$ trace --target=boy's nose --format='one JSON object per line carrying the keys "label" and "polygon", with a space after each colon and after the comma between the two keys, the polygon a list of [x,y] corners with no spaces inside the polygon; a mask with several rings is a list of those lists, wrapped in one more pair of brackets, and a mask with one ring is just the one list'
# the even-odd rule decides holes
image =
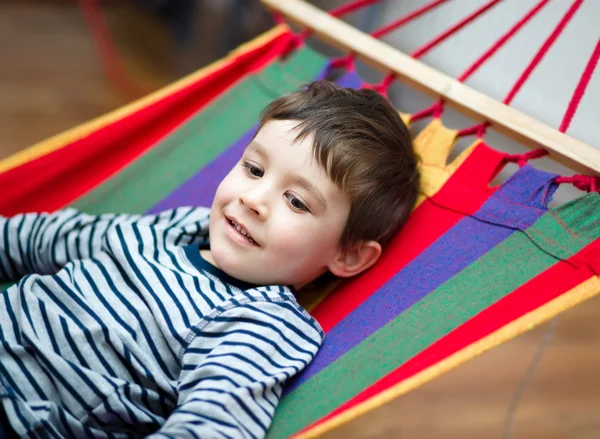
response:
{"label": "boy's nose", "polygon": [[240,195],[239,199],[240,203],[248,209],[261,220],[265,220],[268,214],[268,209],[261,195],[256,193],[248,192]]}

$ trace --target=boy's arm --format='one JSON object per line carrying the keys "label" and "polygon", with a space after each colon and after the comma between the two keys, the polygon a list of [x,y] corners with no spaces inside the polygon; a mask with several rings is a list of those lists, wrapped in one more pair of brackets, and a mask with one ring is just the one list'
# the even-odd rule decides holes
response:
{"label": "boy's arm", "polygon": [[282,392],[284,382],[304,368],[314,357],[322,340],[322,336],[308,319],[290,303],[253,302],[226,311],[195,331],[196,336],[182,356],[182,372],[180,381],[178,406],[160,430],[150,437],[205,438],[223,437],[234,438],[263,438],[266,434]]}
{"label": "boy's arm", "polygon": [[74,209],[67,209],[51,213],[33,213],[23,214],[8,218],[0,216],[0,281],[15,280],[27,274],[53,274],[70,261],[92,257],[101,250],[104,237],[110,227],[120,223],[136,221],[171,226],[191,216],[192,208],[183,208],[154,215],[147,215],[107,214],[95,216],[79,212]]}

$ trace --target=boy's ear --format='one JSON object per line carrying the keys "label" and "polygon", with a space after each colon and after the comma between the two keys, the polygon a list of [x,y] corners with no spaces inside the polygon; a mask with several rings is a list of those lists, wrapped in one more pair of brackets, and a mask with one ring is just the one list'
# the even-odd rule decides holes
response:
{"label": "boy's ear", "polygon": [[367,269],[377,262],[381,254],[382,250],[381,246],[377,241],[366,240],[360,242],[351,248],[345,250],[340,248],[328,266],[329,271],[336,276],[344,278],[354,276]]}

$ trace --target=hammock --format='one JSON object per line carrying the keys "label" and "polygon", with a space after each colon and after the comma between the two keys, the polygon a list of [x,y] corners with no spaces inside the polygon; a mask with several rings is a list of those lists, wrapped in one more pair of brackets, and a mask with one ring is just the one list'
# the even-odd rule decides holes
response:
{"label": "hammock", "polygon": [[[409,124],[421,119],[432,118],[413,140],[421,160],[422,188],[417,204],[406,225],[392,241],[375,267],[328,294],[299,298],[321,324],[327,335],[322,349],[308,368],[288,385],[269,431],[269,438],[314,437],[400,395],[600,292],[600,200],[598,178],[581,175],[563,177],[537,169],[530,163],[550,150],[553,158],[570,160],[576,169],[600,173],[598,151],[564,135],[600,55],[600,40],[592,55],[560,127],[546,141],[524,140],[525,145],[542,144],[546,149],[519,155],[508,155],[487,145],[483,138],[490,124],[520,138],[531,138],[493,114],[472,128],[460,130],[445,127],[442,121],[445,106],[457,103],[447,89],[432,93],[437,99],[428,109],[402,117]],[[315,79],[337,77],[336,81],[347,87],[372,87],[384,94],[394,79],[409,76],[400,67],[378,62],[393,72],[378,85],[366,84],[352,67],[356,54],[367,58],[364,34],[344,43],[350,55],[332,61],[301,43],[311,31],[295,34],[283,23],[216,63],[160,91],[108,115],[36,145],[0,163],[0,214],[9,215],[24,211],[50,211],[69,205],[88,213],[121,212],[154,212],[182,205],[210,205],[218,184],[237,160],[256,130],[259,113],[270,101]],[[298,1],[263,1],[300,23],[323,23],[315,32],[340,40],[348,26]],[[458,87],[548,2],[543,0],[459,77]],[[508,105],[581,2],[577,0],[503,101]],[[558,207],[547,206],[556,188],[566,182],[591,192]],[[494,5],[492,1],[414,53],[415,59]],[[376,38],[428,12],[444,0],[434,1],[372,34]],[[472,144],[448,165],[446,160],[459,137],[477,135]],[[519,170],[498,186],[489,183],[510,162],[519,164]],[[374,2],[361,0],[330,12],[336,17]],[[578,146],[578,154],[591,160],[576,159],[556,143]],[[471,108],[472,113],[488,116],[485,111]],[[533,124],[530,132],[548,130]],[[420,82],[420,88],[436,88]]]}

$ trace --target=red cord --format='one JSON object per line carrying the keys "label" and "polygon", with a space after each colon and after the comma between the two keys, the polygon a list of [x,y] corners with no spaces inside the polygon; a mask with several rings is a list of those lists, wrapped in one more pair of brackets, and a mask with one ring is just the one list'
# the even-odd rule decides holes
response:
{"label": "red cord", "polygon": [[521,154],[507,154],[504,159],[506,162],[517,163],[519,167],[523,167],[529,160],[540,158],[548,155],[548,151],[542,148],[540,148]]}
{"label": "red cord", "polygon": [[[509,105],[515,96],[528,79],[535,68],[543,58],[552,45],[556,40],[580,6],[583,0],[575,0],[551,34],[537,52],[532,60],[521,75],[513,87],[509,92],[503,102],[504,104]],[[460,130],[457,135],[459,137],[476,134],[480,137],[484,134],[486,129],[491,125],[487,122],[483,124],[480,124]],[[525,19],[529,19],[546,4],[542,1],[520,20],[522,23]],[[468,73],[470,68],[460,77],[464,79],[465,74],[470,75],[474,70]],[[511,32],[514,28],[501,38],[499,41],[504,40]],[[481,58],[475,62],[477,63],[482,59]],[[488,54],[486,53],[482,58]]]}
{"label": "red cord", "polygon": [[360,0],[335,8],[330,11],[330,14],[336,17],[340,17],[348,14],[357,10],[376,3],[382,0]]}
{"label": "red cord", "polygon": [[435,118],[439,118],[443,111],[443,101],[439,101],[434,103],[429,107],[418,112],[412,114],[410,118],[411,122],[414,122],[421,119],[432,116]]}
{"label": "red cord", "polygon": [[457,137],[462,137],[472,135],[477,135],[478,138],[483,138],[487,131],[487,128],[492,124],[488,121],[482,123],[474,125],[475,126],[465,128],[458,131]]}
{"label": "red cord", "polygon": [[[600,39],[599,39],[582,75],[566,111],[560,126],[559,131],[563,133],[567,131],[580,103],[600,57]],[[600,177],[596,176],[589,176],[577,174],[569,177],[558,177],[554,180],[556,184],[567,183],[571,183],[578,189],[588,192],[596,192],[600,193]]]}
{"label": "red cord", "polygon": [[454,34],[465,26],[473,21],[501,1],[502,0],[492,0],[486,4],[459,22],[429,42],[412,52],[411,56],[417,59],[422,56],[445,40],[450,36]]}
{"label": "red cord", "polygon": [[426,4],[391,23],[371,33],[370,35],[378,39],[382,37],[392,31],[402,26],[426,13],[448,0],[435,0],[431,2]]}
{"label": "red cord", "polygon": [[[528,22],[550,1],[548,0],[542,0],[524,16],[506,33],[501,37],[479,58],[460,75],[457,79],[460,82],[464,82],[474,73],[487,61],[502,47]],[[459,131],[458,136],[460,137],[473,134],[477,134],[480,138],[484,135],[489,123],[482,126],[481,124],[468,128]],[[442,107],[437,117],[441,116],[443,110],[444,100],[437,101]]]}
{"label": "red cord", "polygon": [[577,174],[569,177],[561,176],[554,179],[554,182],[558,184],[566,183],[570,183],[578,189],[588,192],[596,192],[600,193],[600,177],[596,176],[590,176]]}
{"label": "red cord", "polygon": [[[475,11],[471,14],[424,45],[414,51],[409,55],[417,59],[438,45],[483,14],[502,0],[491,0],[485,5]],[[392,25],[399,23],[396,27],[400,26],[440,5],[443,2],[438,0],[426,5],[394,23],[376,31],[379,36],[388,32],[393,29]],[[384,94],[387,94],[387,89],[390,83],[388,82],[386,87],[381,84],[375,87]],[[376,36],[374,32],[371,36]]]}
{"label": "red cord", "polygon": [[79,5],[89,29],[100,57],[105,74],[118,90],[129,98],[136,98],[146,94],[150,91],[145,90],[129,78],[119,58],[117,49],[103,15],[97,0],[78,0]]}
{"label": "red cord", "polygon": [[544,57],[550,48],[557,39],[581,5],[584,0],[575,0],[563,17],[552,33],[544,43],[540,49],[533,58],[504,100],[503,103],[509,105],[534,70]]}
{"label": "red cord", "polygon": [[571,99],[560,126],[559,131],[563,133],[567,131],[580,103],[589,82],[598,63],[600,56],[600,39],[599,39],[582,75]]}
{"label": "red cord", "polygon": [[[333,9],[328,12],[331,15],[335,17],[340,17],[380,1],[382,0],[358,0],[356,1]],[[283,51],[282,56],[284,58],[297,48],[303,45],[307,37],[309,37],[313,30],[309,28],[305,28],[303,31],[296,35],[287,48]],[[273,19],[276,24],[286,23],[283,16],[279,11],[274,11],[272,14]],[[353,68],[353,62],[351,61],[347,65]]]}
{"label": "red cord", "polygon": [[[371,5],[382,0],[357,0],[357,1],[344,5],[340,6],[329,11],[328,13],[333,16],[338,18],[351,13],[355,11]],[[305,28],[300,35],[303,40],[307,38],[312,32],[312,28]]]}
{"label": "red cord", "polygon": [[550,1],[548,0],[542,0],[524,16],[506,33],[501,37],[478,59],[457,78],[457,81],[464,82],[503,46],[528,22]]}
{"label": "red cord", "polygon": [[[448,0],[434,0],[422,6],[393,22],[370,33],[371,36],[378,39],[392,31],[427,13]],[[354,62],[355,63],[356,54],[351,52],[346,56],[334,60],[333,63],[336,67],[345,67],[347,71],[351,71],[355,70]],[[375,89],[387,97],[387,91],[395,76],[392,72],[379,84],[375,85],[366,84],[365,87]]]}

